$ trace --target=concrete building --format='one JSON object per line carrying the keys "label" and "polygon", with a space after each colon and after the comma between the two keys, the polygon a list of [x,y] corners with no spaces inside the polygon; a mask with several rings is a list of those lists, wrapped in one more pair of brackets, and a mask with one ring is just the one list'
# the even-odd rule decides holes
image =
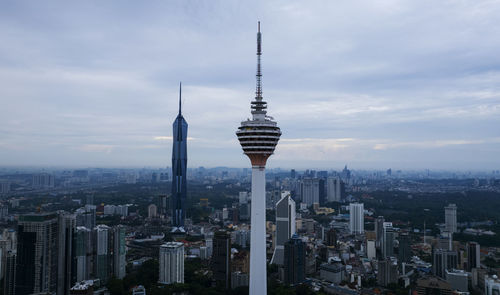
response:
{"label": "concrete building", "polygon": [[440,295],[449,295],[453,294],[450,284],[443,279],[438,277],[431,276],[427,276],[419,279],[417,281],[416,293],[419,295],[435,294]]}
{"label": "concrete building", "polygon": [[62,295],[68,295],[74,281],[76,281],[76,275],[73,270],[74,262],[74,249],[73,245],[74,239],[74,235],[76,228],[76,216],[65,212],[58,213],[58,243],[57,248],[58,254],[57,261],[58,265],[57,270],[57,294]]}
{"label": "concrete building", "polygon": [[454,204],[449,204],[449,205],[445,207],[445,225],[446,231],[453,233],[457,233],[457,206]]}
{"label": "concrete building", "polygon": [[398,237],[399,244],[398,255],[398,261],[400,264],[404,262],[406,263],[410,262],[412,255],[411,247],[410,242],[410,237],[408,233],[400,233]]}
{"label": "concrete building", "polygon": [[159,283],[163,284],[184,283],[184,244],[180,242],[169,242],[160,246],[159,260]]}
{"label": "concrete building", "polygon": [[274,264],[283,265],[284,261],[284,245],[296,232],[296,218],[295,203],[289,194],[281,199],[276,205],[276,239],[274,252],[271,261]]}
{"label": "concrete building", "polygon": [[349,204],[350,214],[350,221],[349,226],[350,232],[351,234],[355,234],[364,233],[364,204],[362,203],[351,203]]}
{"label": "concrete building", "polygon": [[239,287],[248,286],[249,284],[249,275],[240,271],[236,271],[231,273],[231,289],[234,289]]}
{"label": "concrete building", "polygon": [[263,100],[262,93],[262,77],[260,60],[262,52],[261,49],[261,42],[260,21],[257,36],[257,54],[256,95],[255,100],[251,102],[251,108],[252,118],[242,122],[236,133],[236,134],[244,152],[250,159],[252,167],[252,178],[251,193],[252,197],[251,208],[251,233],[250,284],[249,289],[251,294],[267,294],[266,258],[266,233],[265,221],[266,191],[265,168],[267,160],[274,152],[276,146],[281,135],[281,131],[272,117],[267,116],[267,103]]}
{"label": "concrete building", "polygon": [[92,237],[92,231],[87,228],[82,226],[78,226],[74,235],[74,247],[76,263],[76,281],[78,282],[85,281],[90,279],[93,268],[92,261],[93,250]]}
{"label": "concrete building", "polygon": [[458,257],[457,252],[444,249],[434,249],[432,254],[433,256],[433,262],[432,266],[433,274],[444,279],[446,278],[446,270],[456,269],[458,264]]}
{"label": "concrete building", "polygon": [[499,280],[497,275],[492,275],[494,276],[485,276],[484,287],[485,293],[483,294],[488,295],[496,295],[500,294],[500,280]]}
{"label": "concrete building", "polygon": [[345,276],[345,266],[340,263],[325,263],[320,265],[320,278],[327,281],[335,284],[339,284],[344,280]]}
{"label": "concrete building", "polygon": [[135,287],[132,289],[132,295],[146,295],[146,290],[144,286],[140,285]]}

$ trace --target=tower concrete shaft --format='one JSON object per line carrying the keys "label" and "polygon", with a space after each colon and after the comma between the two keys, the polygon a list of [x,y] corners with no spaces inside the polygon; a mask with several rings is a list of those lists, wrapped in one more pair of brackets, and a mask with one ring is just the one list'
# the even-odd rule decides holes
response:
{"label": "tower concrete shaft", "polygon": [[258,295],[267,293],[266,256],[266,234],[265,221],[266,217],[265,206],[265,167],[267,160],[273,153],[281,135],[281,131],[272,117],[267,116],[267,104],[263,99],[262,94],[261,49],[262,35],[260,31],[260,21],[257,36],[257,52],[256,97],[251,103],[252,120],[243,121],[236,132],[236,134],[244,152],[249,157],[252,166],[251,229],[250,258],[250,284],[249,288],[250,294]]}

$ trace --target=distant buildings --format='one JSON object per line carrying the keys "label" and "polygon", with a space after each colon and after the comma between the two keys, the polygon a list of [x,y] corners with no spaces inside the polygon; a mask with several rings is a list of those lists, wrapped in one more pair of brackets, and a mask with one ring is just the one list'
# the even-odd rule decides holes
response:
{"label": "distant buildings", "polygon": [[103,225],[98,225],[95,230],[96,238],[95,242],[96,244],[96,248],[95,273],[96,277],[100,278],[103,283],[107,283],[107,282],[110,277],[110,269],[112,261],[111,259],[110,242],[110,227]]}
{"label": "distant buildings", "polygon": [[293,235],[291,239],[285,243],[284,250],[284,283],[287,285],[296,285],[301,283],[305,280],[306,268],[306,245],[297,235]]}
{"label": "distant buildings", "polygon": [[399,244],[398,255],[398,262],[400,263],[404,263],[402,262],[408,263],[410,260],[412,256],[411,248],[410,237],[408,233],[400,233],[398,237]]}
{"label": "distant buildings", "polygon": [[160,246],[159,263],[159,283],[166,284],[180,283],[184,283],[184,244],[180,242],[169,242]]}
{"label": "distant buildings", "polygon": [[156,218],[158,216],[157,207],[155,204],[150,204],[148,207],[148,218],[153,219],[151,218]]}
{"label": "distant buildings", "polygon": [[450,284],[443,279],[438,277],[429,276],[417,279],[416,293],[419,295],[435,294],[444,295],[449,295],[453,294]]}
{"label": "distant buildings", "polygon": [[285,195],[276,205],[276,241],[275,246],[274,253],[271,260],[271,263],[283,265],[284,261],[284,245],[296,232],[296,225],[295,218],[296,214],[295,209],[295,203],[290,195]]}
{"label": "distant buildings", "polygon": [[113,265],[114,271],[113,269],[114,276],[118,279],[123,279],[126,274],[126,256],[125,233],[125,228],[121,224],[117,226],[113,227]]}
{"label": "distant buildings", "polygon": [[364,204],[362,203],[351,203],[349,204],[350,214],[350,221],[349,226],[350,232],[351,234],[355,234],[364,233]]}
{"label": "distant buildings", "polygon": [[39,174],[34,174],[33,177],[32,184],[33,188],[53,188],[55,185],[54,175],[47,173],[37,173]]}
{"label": "distant buildings", "polygon": [[449,205],[445,207],[445,225],[446,231],[447,231],[451,233],[456,233],[457,231],[457,206],[454,204],[449,204]]}

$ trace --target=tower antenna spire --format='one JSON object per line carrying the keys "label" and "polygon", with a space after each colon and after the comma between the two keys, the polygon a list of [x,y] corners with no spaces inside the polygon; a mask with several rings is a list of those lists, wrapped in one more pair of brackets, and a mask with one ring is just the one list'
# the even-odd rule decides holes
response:
{"label": "tower antenna spire", "polygon": [[261,37],[262,35],[260,29],[260,20],[258,23],[257,44],[257,63],[256,84],[256,100],[261,101],[262,99],[262,81],[261,62],[262,49],[261,44],[262,42]]}
{"label": "tower antenna spire", "polygon": [[181,92],[182,82],[180,82],[179,91],[179,115],[181,115]]}

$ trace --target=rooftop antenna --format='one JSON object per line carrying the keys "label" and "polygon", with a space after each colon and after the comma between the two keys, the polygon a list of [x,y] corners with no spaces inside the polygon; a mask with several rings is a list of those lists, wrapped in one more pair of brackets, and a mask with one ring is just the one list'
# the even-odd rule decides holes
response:
{"label": "rooftop antenna", "polygon": [[181,92],[182,82],[180,82],[179,91],[179,115],[181,115]]}

